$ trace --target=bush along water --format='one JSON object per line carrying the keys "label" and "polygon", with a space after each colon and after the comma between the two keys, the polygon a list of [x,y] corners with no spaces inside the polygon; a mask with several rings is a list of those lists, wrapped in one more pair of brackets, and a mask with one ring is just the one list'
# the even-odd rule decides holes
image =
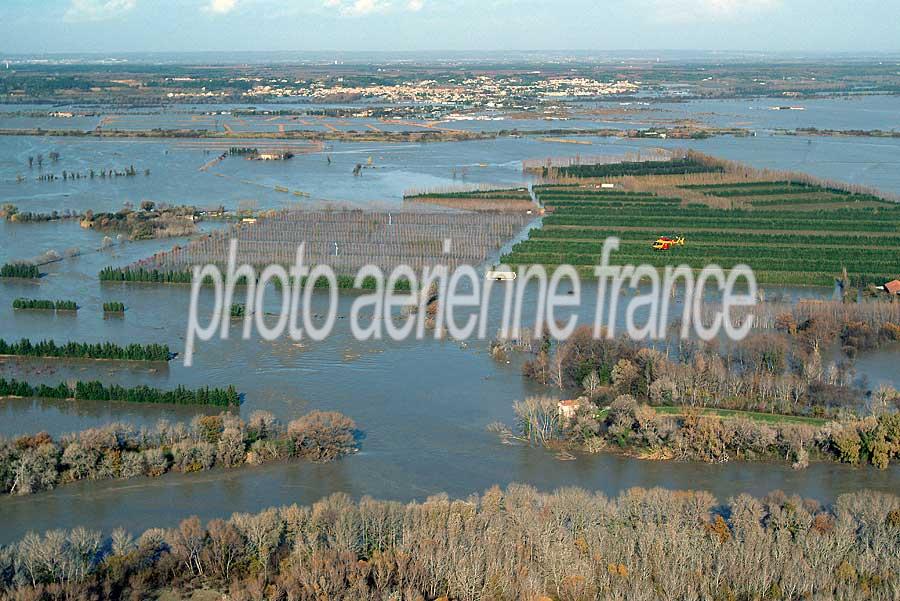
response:
{"label": "bush along water", "polygon": [[217,467],[232,468],[244,465],[257,465],[284,459],[301,459],[317,462],[327,462],[356,451],[356,425],[351,419],[339,413],[315,411],[283,425],[269,413],[256,411],[246,420],[228,413],[195,417],[189,424],[161,422],[154,428],[139,428],[125,424],[112,424],[64,436],[56,440],[45,432],[0,441],[0,493],[24,495],[51,489],[58,485],[81,480],[123,479],[141,476],[155,477],[170,472],[192,473]]}

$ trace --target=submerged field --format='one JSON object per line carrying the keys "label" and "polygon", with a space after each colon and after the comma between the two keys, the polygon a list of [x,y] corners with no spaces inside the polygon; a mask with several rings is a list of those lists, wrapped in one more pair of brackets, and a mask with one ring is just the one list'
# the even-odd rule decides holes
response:
{"label": "submerged field", "polygon": [[[237,262],[258,266],[273,264],[294,265],[299,245],[303,245],[306,264],[327,264],[339,275],[354,275],[361,267],[372,264],[388,272],[399,265],[407,265],[416,270],[440,264],[453,268],[464,264],[479,265],[494,255],[532,219],[525,213],[506,213],[329,210],[315,211],[298,210],[282,212],[198,239],[189,244],[135,263],[129,268],[134,272],[156,271],[163,274],[182,274],[195,265],[210,263],[221,265],[226,263],[231,239],[237,240]],[[101,279],[131,281],[118,272],[101,274]],[[182,281],[165,276],[142,281]]]}
{"label": "submerged field", "polygon": [[[658,167],[664,161],[648,161],[643,172],[636,163],[629,169],[600,165],[563,168],[552,174],[566,183],[536,186],[533,191],[547,212],[542,229],[531,230],[529,239],[518,244],[502,260],[511,266],[541,264],[548,266],[571,263],[584,275],[591,275],[593,266],[599,263],[604,240],[612,235],[621,239],[621,247],[611,260],[616,264],[687,265],[696,270],[713,263],[729,268],[741,263],[752,266],[760,283],[777,284],[830,285],[846,271],[854,285],[881,284],[900,275],[900,204],[866,191],[843,189],[798,178],[785,179],[724,164],[723,169],[702,172],[700,166],[683,165],[683,159],[678,164],[683,173],[672,175],[673,168]],[[653,242],[660,236],[683,236],[687,243],[664,252],[652,249]],[[591,179],[573,178],[582,173],[591,173]],[[615,185],[604,189],[600,183]]]}

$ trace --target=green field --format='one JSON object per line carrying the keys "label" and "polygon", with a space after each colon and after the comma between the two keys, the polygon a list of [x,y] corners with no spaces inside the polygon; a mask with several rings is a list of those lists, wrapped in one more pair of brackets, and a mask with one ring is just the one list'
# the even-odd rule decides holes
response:
{"label": "green field", "polygon": [[780,181],[778,182],[744,182],[737,184],[684,185],[679,188],[695,191],[718,198],[730,199],[739,204],[745,204],[754,207],[776,208],[782,206],[794,209],[810,209],[823,206],[827,208],[850,208],[864,203],[866,207],[893,209],[897,204],[869,193],[856,193],[836,188],[795,181]]}
{"label": "green field", "polygon": [[[827,423],[827,419],[819,418],[739,410],[708,408],[697,408],[702,415],[724,418],[745,418],[760,422],[776,425],[781,424],[794,424],[814,426],[820,426]],[[652,406],[656,413],[675,416],[682,416],[685,412],[685,407],[679,406]],[[603,416],[607,413],[608,409],[598,412],[598,416]]]}
{"label": "green field", "polygon": [[404,198],[439,199],[468,198],[478,198],[482,199],[519,197],[530,200],[530,196],[526,188],[503,188],[505,189],[473,190],[469,190],[442,192],[431,192],[415,193],[404,195]]}
{"label": "green field", "polygon": [[[761,422],[772,424],[798,424],[814,426],[820,426],[825,424],[828,420],[820,418],[787,415],[748,411],[725,409],[703,408],[700,414],[707,415],[712,415],[723,418],[746,418]],[[653,409],[658,413],[670,415],[682,415],[684,412],[684,408],[679,406],[654,406]]]}
{"label": "green field", "polygon": [[[693,157],[690,156],[678,159],[653,161],[633,161],[593,164],[579,164],[554,168],[559,177],[598,178],[617,177],[639,175],[684,175],[689,174],[722,172],[724,167],[698,160]],[[544,167],[544,176],[548,175],[549,169]]]}
{"label": "green field", "polygon": [[[538,264],[549,266],[572,264],[584,276],[592,276],[592,267],[600,262],[603,241],[612,235],[621,238],[620,248],[610,259],[615,264],[649,264],[660,268],[669,265],[688,265],[696,271],[712,263],[727,268],[744,263],[754,269],[759,283],[776,284],[831,285],[845,268],[855,285],[881,284],[900,275],[900,205],[884,198],[791,181],[761,181],[681,186],[691,198],[690,204],[672,196],[671,185],[664,196],[654,196],[652,192],[631,192],[584,186],[536,186],[534,192],[547,211],[542,228],[531,231],[528,239],[515,245],[501,261],[511,266]],[[654,251],[651,244],[660,236],[685,236],[687,245],[666,251]],[[697,203],[697,192],[710,197],[714,204],[724,199],[740,202],[740,208],[719,208]],[[803,210],[806,202],[817,204],[816,210]]]}

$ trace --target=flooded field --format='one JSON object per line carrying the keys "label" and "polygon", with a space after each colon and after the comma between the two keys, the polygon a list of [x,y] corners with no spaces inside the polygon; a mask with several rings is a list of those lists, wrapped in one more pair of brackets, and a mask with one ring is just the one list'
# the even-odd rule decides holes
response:
{"label": "flooded field", "polygon": [[[255,114],[247,114],[247,105],[221,104],[197,104],[125,109],[121,107],[0,104],[0,129],[91,130],[98,128],[107,130],[192,129],[214,132],[277,132],[299,130],[320,132],[413,131],[424,129],[478,131],[610,128],[662,127],[685,121],[716,127],[731,127],[761,130],[808,128],[847,130],[889,130],[898,128],[898,97],[889,95],[865,95],[831,98],[777,98],[677,100],[658,98],[578,102],[562,112],[552,105],[529,112],[512,112],[501,109],[452,112],[441,118],[423,119],[321,116],[314,113],[339,109],[351,115],[365,113],[367,104],[328,104],[303,102],[253,103]],[[72,117],[48,116],[59,111],[72,112]],[[392,106],[379,101],[378,107]],[[413,104],[394,106],[411,108]]]}
{"label": "flooded field", "polygon": [[[137,206],[142,200],[205,207],[236,207],[277,208],[332,201],[358,206],[397,206],[405,191],[483,184],[514,187],[532,181],[522,170],[520,161],[554,156],[591,155],[620,155],[660,148],[689,148],[761,168],[796,170],[831,179],[877,187],[886,192],[900,193],[900,139],[854,138],[807,139],[784,136],[759,136],[752,138],[715,138],[693,141],[587,138],[589,146],[544,142],[536,138],[502,138],[489,140],[419,144],[357,143],[327,143],[324,150],[296,156],[288,161],[250,161],[232,156],[206,169],[200,169],[222,151],[220,147],[210,150],[172,140],[6,137],[0,150],[0,199],[32,212],[102,210],[117,210],[127,201]],[[60,152],[59,162],[45,166],[43,170],[55,172],[136,166],[136,177],[58,181],[35,181],[38,171],[27,168],[27,156]],[[240,140],[242,145],[266,147],[267,140]],[[357,177],[352,174],[356,164],[367,165],[371,162]]]}
{"label": "flooded field", "polygon": [[[486,428],[492,422],[512,423],[512,402],[542,391],[522,378],[520,361],[498,362],[489,356],[486,339],[465,344],[444,340],[357,342],[345,321],[353,297],[341,296],[337,331],[323,342],[216,340],[199,345],[192,369],[175,360],[165,366],[0,360],[0,376],[54,384],[73,378],[91,378],[110,383],[146,384],[163,388],[234,384],[246,397],[241,414],[262,408],[287,421],[313,409],[338,410],[352,417],[365,433],[359,454],[328,465],[286,463],[232,471],[121,482],[83,482],[33,496],[0,498],[0,544],[16,539],[27,531],[81,525],[96,528],[170,526],[192,513],[208,518],[285,503],[309,503],[334,491],[400,500],[421,499],[443,490],[459,498],[497,483],[526,482],[542,489],[573,485],[614,493],[632,486],[706,489],[724,500],[743,491],[760,495],[777,488],[826,501],[861,487],[894,492],[900,484],[900,472],[814,462],[807,470],[793,471],[788,463],[733,463],[721,465],[642,461],[613,454],[586,455],[564,462],[542,449],[506,445]],[[576,146],[529,137],[432,144],[335,143],[287,161],[249,161],[233,156],[200,170],[221,151],[221,142],[208,148],[196,140],[59,138],[14,136],[0,138],[0,199],[33,212],[111,210],[142,201],[264,209],[337,203],[356,207],[399,208],[404,190],[483,184],[505,186],[530,184],[520,161],[550,156],[635,153],[659,147],[687,147],[759,167],[796,170],[900,194],[900,140],[865,138],[815,138],[760,135],[755,137],[678,141],[586,138],[590,145]],[[190,287],[177,285],[101,284],[96,275],[105,266],[123,266],[187,240],[177,239],[124,243],[101,249],[103,236],[69,221],[39,224],[0,223],[0,264],[78,246],[84,254],[43,266],[39,281],[0,281],[0,338],[163,343],[180,352],[184,344]],[[897,98],[804,101],[808,111],[771,111],[760,101],[652,105],[663,116],[694,114],[730,125],[749,120],[758,128],[797,127],[813,122],[819,127],[888,128],[900,110]],[[59,434],[115,421],[150,425],[160,419],[185,420],[211,409],[80,402],[0,401],[0,435],[42,431]],[[900,387],[898,348],[861,355],[856,369],[870,384],[889,383]],[[38,168],[28,169],[27,158],[41,153],[44,173],[135,166],[137,177],[37,182]],[[11,309],[12,300],[21,297],[75,299],[81,307],[76,316]],[[122,301],[128,309],[123,317],[105,318],[100,307],[107,301]],[[123,115],[116,125],[158,123],[157,115]],[[797,289],[788,293],[817,297],[830,297],[831,289]],[[585,289],[582,315],[588,320],[595,293]],[[240,145],[266,147],[267,140],[241,140]],[[206,122],[184,114],[177,115],[187,123]],[[351,173],[357,164],[367,165],[357,177]],[[58,162],[47,161],[50,152],[59,152]],[[5,116],[0,127],[14,127]]]}

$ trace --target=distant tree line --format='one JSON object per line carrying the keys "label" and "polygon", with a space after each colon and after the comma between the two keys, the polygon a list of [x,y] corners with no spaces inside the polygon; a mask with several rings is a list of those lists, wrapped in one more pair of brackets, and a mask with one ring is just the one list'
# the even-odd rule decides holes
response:
{"label": "distant tree line", "polygon": [[309,506],[293,505],[207,522],[191,517],[170,529],[150,528],[136,538],[121,528],[107,536],[82,528],[29,534],[0,553],[0,584],[12,599],[156,599],[162,591],[188,599],[195,590],[234,600],[356,601],[363,599],[498,601],[552,599],[557,601],[695,599],[723,601],[829,599],[852,601],[896,599],[900,569],[896,540],[900,534],[900,496],[866,491],[841,495],[831,506],[776,491],[760,498],[740,493],[722,503],[707,492],[632,488],[615,497],[571,487],[542,493],[527,485],[514,484],[457,500],[441,494],[407,504],[334,494]]}
{"label": "distant tree line", "polygon": [[[136,177],[137,171],[133,165],[120,169],[101,169],[97,170],[93,169],[82,173],[64,170],[58,175],[51,173],[46,173],[36,176],[36,181],[49,181],[91,179],[99,178],[102,179],[122,177]],[[150,175],[149,169],[145,169],[143,173],[146,177]]]}
{"label": "distant tree line", "polygon": [[315,411],[283,425],[267,412],[254,412],[245,423],[240,417],[227,413],[196,417],[190,424],[161,422],[152,430],[124,424],[111,424],[54,439],[44,432],[0,441],[0,493],[26,495],[54,488],[58,485],[81,480],[123,479],[141,476],[157,477],[170,471],[188,473],[208,470],[217,467],[232,468],[244,465],[257,465],[284,459],[299,458],[311,461],[331,461],[356,450],[356,424],[340,413]]}
{"label": "distant tree line", "polygon": [[28,211],[20,211],[18,207],[10,203],[4,203],[0,208],[0,216],[8,221],[20,223],[47,222],[80,217],[79,213],[67,209],[62,212],[55,210],[49,213],[36,213]]}
{"label": "distant tree line", "polygon": [[10,355],[49,358],[75,358],[141,361],[169,361],[173,356],[167,345],[153,344],[142,345],[133,343],[123,346],[108,342],[100,343],[92,343],[70,342],[60,345],[51,340],[45,340],[34,343],[24,338],[17,342],[8,342],[0,338],[0,355]]}
{"label": "distant tree line", "polygon": [[254,147],[230,147],[228,151],[228,155],[235,156],[250,155],[254,155],[258,154],[258,149]]}
{"label": "distant tree line", "polygon": [[191,271],[161,271],[156,269],[104,267],[100,272],[99,277],[100,281],[137,282],[178,283],[190,283],[192,279],[192,275]]}

